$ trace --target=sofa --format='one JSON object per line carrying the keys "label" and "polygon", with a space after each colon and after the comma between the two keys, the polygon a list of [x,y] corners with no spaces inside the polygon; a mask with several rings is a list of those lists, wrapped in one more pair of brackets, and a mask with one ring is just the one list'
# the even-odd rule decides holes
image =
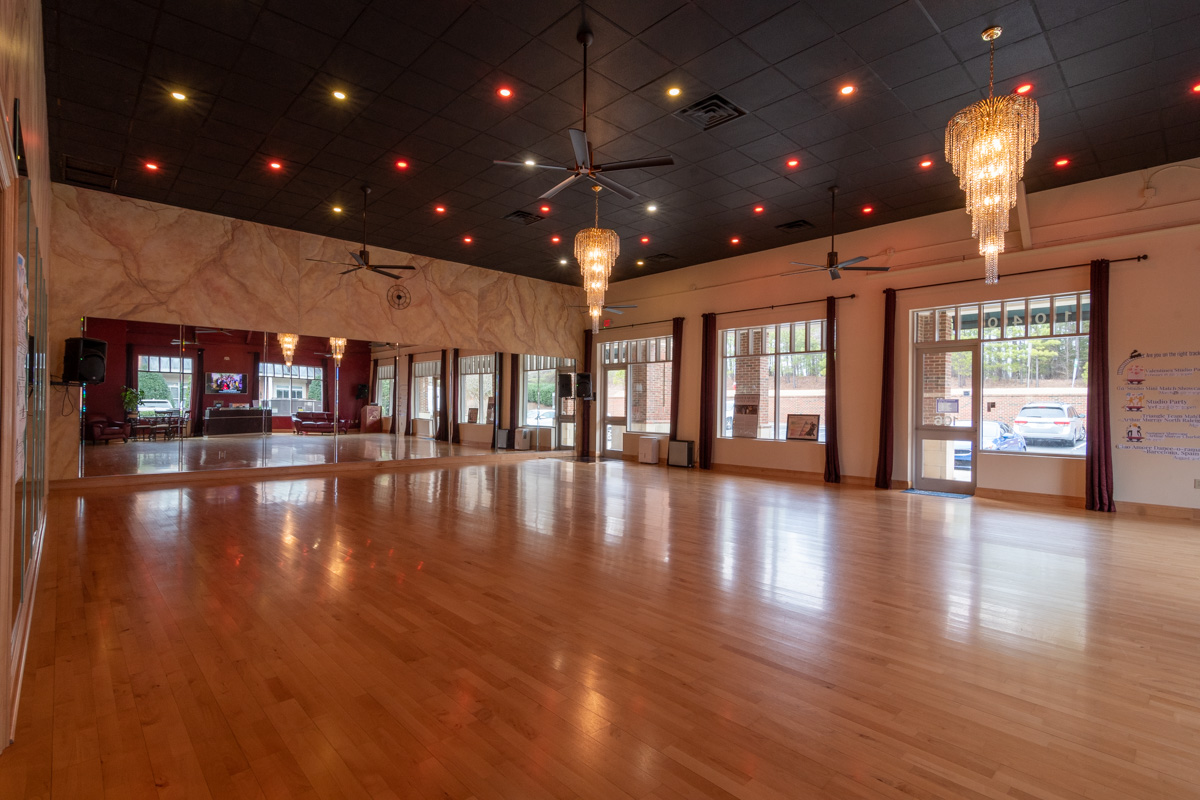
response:
{"label": "sofa", "polygon": [[296,434],[321,433],[335,433],[346,434],[348,430],[348,424],[346,420],[337,419],[332,412],[319,412],[297,411],[291,417],[293,429]]}
{"label": "sofa", "polygon": [[127,422],[117,422],[103,412],[95,411],[88,411],[85,416],[85,433],[87,440],[93,443],[102,442],[107,443],[115,438],[127,442],[131,434],[131,424]]}

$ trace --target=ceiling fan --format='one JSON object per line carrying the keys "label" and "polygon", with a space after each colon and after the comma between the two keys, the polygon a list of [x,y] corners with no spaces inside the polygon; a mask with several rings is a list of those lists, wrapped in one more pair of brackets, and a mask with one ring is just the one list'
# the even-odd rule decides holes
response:
{"label": "ceiling fan", "polygon": [[397,280],[402,277],[386,270],[415,270],[415,267],[407,265],[371,265],[370,260],[370,254],[367,248],[366,240],[367,232],[367,199],[372,189],[365,184],[361,189],[363,193],[363,245],[361,250],[356,253],[352,250],[350,253],[353,263],[329,261],[322,259],[309,258],[305,260],[321,263],[333,264],[350,268],[338,274],[345,275],[363,269]]}
{"label": "ceiling fan", "polygon": [[[635,304],[625,304],[623,305],[607,305],[603,306],[603,310],[609,312],[619,315],[624,314],[623,310],[632,309],[639,307]],[[573,305],[569,307],[585,309],[590,308],[586,305]]]}
{"label": "ceiling fan", "polygon": [[867,260],[868,256],[860,256],[843,261],[839,261],[835,246],[835,222],[834,213],[836,209],[836,195],[839,188],[835,185],[829,187],[831,198],[831,248],[827,256],[827,265],[818,265],[801,262],[789,262],[792,264],[806,267],[807,269],[783,273],[782,277],[819,271],[827,271],[833,281],[841,278],[841,271],[860,271],[883,272],[889,271],[889,267],[853,266]]}
{"label": "ceiling fan", "polygon": [[666,156],[596,164],[592,158],[592,147],[586,135],[587,115],[587,76],[588,72],[587,49],[594,40],[593,33],[587,25],[585,17],[577,34],[577,39],[583,46],[583,81],[582,128],[568,130],[576,164],[572,167],[538,164],[531,161],[519,162],[495,160],[493,164],[528,167],[572,172],[571,175],[541,195],[538,200],[548,200],[572,184],[583,178],[605,187],[629,199],[639,197],[638,193],[607,177],[607,173],[631,169],[638,169],[674,165],[673,157]]}
{"label": "ceiling fan", "polygon": [[[220,333],[227,336],[232,336],[232,331],[224,329],[202,328],[195,328],[192,334],[198,339],[199,334]],[[184,339],[175,339],[171,340],[171,345],[193,345],[200,343],[197,341],[190,341],[186,339],[186,333]]]}

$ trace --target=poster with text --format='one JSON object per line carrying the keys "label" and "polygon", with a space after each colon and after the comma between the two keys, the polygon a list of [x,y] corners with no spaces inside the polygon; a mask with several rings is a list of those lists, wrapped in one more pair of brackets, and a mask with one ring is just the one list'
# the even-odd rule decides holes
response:
{"label": "poster with text", "polygon": [[1187,461],[1200,461],[1200,349],[1142,353],[1135,349],[1117,367],[1112,385],[1112,416],[1118,423],[1116,438],[1116,449],[1141,452],[1150,457]]}

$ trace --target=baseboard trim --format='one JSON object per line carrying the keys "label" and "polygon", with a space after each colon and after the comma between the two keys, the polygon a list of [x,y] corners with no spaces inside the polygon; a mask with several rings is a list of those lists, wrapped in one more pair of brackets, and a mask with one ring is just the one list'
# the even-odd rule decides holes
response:
{"label": "baseboard trim", "polygon": [[1085,499],[1080,497],[1046,494],[1012,490],[977,487],[974,496],[978,498],[997,500],[1025,505],[1029,504],[1050,507],[1081,509],[1085,507]]}
{"label": "baseboard trim", "polygon": [[1117,513],[1135,516],[1141,516],[1161,518],[1178,519],[1200,522],[1200,508],[1180,507],[1122,501],[1116,501]]}

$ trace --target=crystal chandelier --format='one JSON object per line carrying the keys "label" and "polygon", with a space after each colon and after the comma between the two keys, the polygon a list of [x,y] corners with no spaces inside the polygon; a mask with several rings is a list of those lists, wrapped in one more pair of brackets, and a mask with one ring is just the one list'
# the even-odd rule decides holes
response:
{"label": "crystal chandelier", "polygon": [[277,338],[284,357],[285,365],[290,368],[296,347],[299,341],[299,335],[292,333],[278,333]]}
{"label": "crystal chandelier", "polygon": [[597,334],[609,278],[619,252],[619,237],[613,229],[600,229],[598,219],[598,194],[602,187],[594,185],[593,189],[596,193],[595,227],[584,229],[576,234],[574,246],[574,254],[580,266],[593,332]]}
{"label": "crystal chandelier", "polygon": [[998,281],[998,256],[1004,249],[1004,234],[1008,230],[1010,209],[1016,204],[1017,184],[1022,180],[1024,167],[1039,136],[1039,112],[1037,104],[1032,98],[1016,94],[997,97],[993,95],[994,73],[994,41],[1001,35],[1002,29],[996,25],[982,32],[983,40],[989,42],[989,96],[956,113],[948,123],[946,131],[945,154],[966,195],[966,209],[972,218],[972,235],[979,240],[980,253],[985,257],[985,282],[992,285]]}
{"label": "crystal chandelier", "polygon": [[338,337],[330,337],[329,341],[331,349],[331,353],[337,365],[340,367],[347,343],[347,339]]}

